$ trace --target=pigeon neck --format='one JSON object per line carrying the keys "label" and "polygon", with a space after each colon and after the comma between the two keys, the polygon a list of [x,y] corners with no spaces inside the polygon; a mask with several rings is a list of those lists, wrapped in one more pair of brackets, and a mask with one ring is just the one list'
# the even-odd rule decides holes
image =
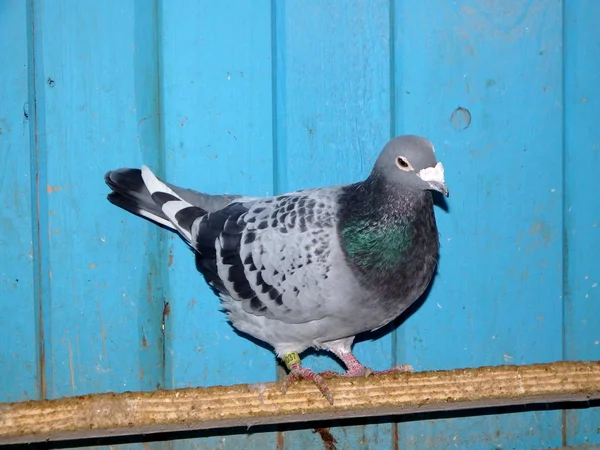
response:
{"label": "pigeon neck", "polygon": [[415,222],[422,220],[434,223],[431,193],[424,191],[418,191],[390,185],[381,178],[372,174],[366,181],[348,187],[343,196],[340,211],[340,238],[350,264],[360,271],[384,274],[391,274],[405,266],[410,261],[416,241],[416,233]]}

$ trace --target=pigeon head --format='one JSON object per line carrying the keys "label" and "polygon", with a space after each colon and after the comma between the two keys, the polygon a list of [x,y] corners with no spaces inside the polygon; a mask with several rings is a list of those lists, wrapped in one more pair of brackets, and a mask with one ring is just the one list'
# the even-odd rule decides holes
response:
{"label": "pigeon head", "polygon": [[413,135],[404,135],[395,138],[386,144],[379,156],[374,166],[373,173],[384,177],[386,182],[407,188],[419,190],[435,190],[448,197],[449,193],[444,178],[444,169],[442,163],[436,160],[432,143],[427,139]]}

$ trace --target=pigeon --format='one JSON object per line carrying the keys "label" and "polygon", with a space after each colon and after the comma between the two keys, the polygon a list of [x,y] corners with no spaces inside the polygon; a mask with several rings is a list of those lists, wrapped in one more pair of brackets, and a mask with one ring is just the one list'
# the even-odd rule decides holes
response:
{"label": "pigeon", "polygon": [[[434,212],[432,190],[448,196],[442,163],[436,160],[433,146],[429,140],[415,135],[403,135],[389,141],[378,156],[371,172],[365,180],[353,184],[307,189],[270,197],[254,197],[239,195],[212,195],[178,187],[162,181],[145,165],[140,169],[123,168],[107,172],[105,181],[111,189],[108,200],[115,205],[178,234],[194,253],[196,268],[220,299],[229,321],[236,329],[270,345],[289,371],[282,388],[283,394],[294,381],[305,379],[313,382],[332,405],[333,396],[324,380],[326,374],[318,374],[302,364],[299,354],[310,348],[329,350],[344,363],[347,371],[340,376],[365,376],[374,373],[355,358],[351,348],[356,335],[381,328],[396,318],[423,294],[434,274],[438,260],[439,238]],[[411,365],[404,364],[381,372],[412,371]]]}

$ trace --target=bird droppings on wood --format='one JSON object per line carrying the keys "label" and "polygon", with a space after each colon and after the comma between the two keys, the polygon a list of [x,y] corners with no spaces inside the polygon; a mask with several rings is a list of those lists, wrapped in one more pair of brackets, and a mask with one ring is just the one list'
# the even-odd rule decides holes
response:
{"label": "bird droppings on wood", "polygon": [[267,388],[267,384],[263,383],[254,383],[256,384],[252,384],[248,385],[248,389],[251,393],[253,391],[258,393],[258,397],[262,405],[264,402],[263,394]]}
{"label": "bird droppings on wood", "polygon": [[358,378],[334,378],[329,381],[336,394],[335,403],[331,407],[310,382],[300,382],[293,385],[286,396],[280,394],[280,383],[262,383],[258,385],[241,385],[154,391],[98,394],[52,400],[0,404],[0,444],[156,433],[171,431],[210,429],[349,418],[383,416],[492,407],[572,401],[586,402],[600,398],[600,361],[594,362],[563,362],[525,366],[505,366],[418,373],[400,373]]}

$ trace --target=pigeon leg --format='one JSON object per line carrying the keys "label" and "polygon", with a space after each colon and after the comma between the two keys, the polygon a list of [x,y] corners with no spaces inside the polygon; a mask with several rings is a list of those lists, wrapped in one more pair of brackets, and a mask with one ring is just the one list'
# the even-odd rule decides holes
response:
{"label": "pigeon leg", "polygon": [[347,369],[345,373],[339,373],[332,371],[327,371],[320,374],[321,376],[328,377],[340,376],[345,377],[352,377],[369,376],[373,371],[369,368],[360,363],[351,351],[342,351],[338,349],[329,348],[330,352],[331,351],[342,360]]}
{"label": "pigeon leg", "polygon": [[366,377],[372,374],[403,373],[404,372],[413,372],[413,367],[408,364],[402,364],[386,370],[380,371],[374,371],[360,363],[351,351],[343,351],[336,349],[329,349],[340,358],[347,368],[346,372],[342,374],[338,374],[334,372],[330,371],[320,374],[327,377],[332,376],[355,377],[365,376]]}
{"label": "pigeon leg", "polygon": [[332,350],[343,362],[347,368],[346,372],[342,374],[338,374],[338,376],[351,377],[369,376],[373,372],[370,368],[365,366],[361,363],[356,358],[351,351],[346,351]]}
{"label": "pigeon leg", "polygon": [[313,372],[310,368],[304,367],[301,364],[301,360],[297,352],[289,352],[282,358],[286,366],[290,372],[283,382],[282,389],[282,393],[285,394],[289,386],[300,379],[304,379],[313,382],[329,402],[331,404],[333,404],[333,397],[329,389],[320,375]]}

